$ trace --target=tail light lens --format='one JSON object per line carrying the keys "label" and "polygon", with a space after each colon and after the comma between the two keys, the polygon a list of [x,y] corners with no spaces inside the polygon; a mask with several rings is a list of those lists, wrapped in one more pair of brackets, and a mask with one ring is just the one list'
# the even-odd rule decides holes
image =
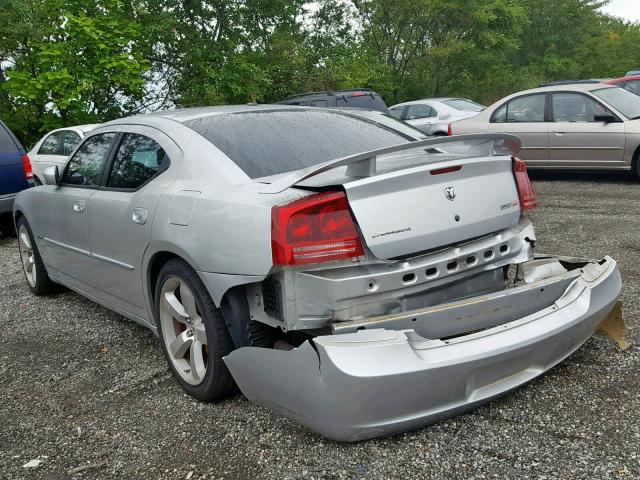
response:
{"label": "tail light lens", "polygon": [[31,163],[29,158],[26,154],[21,157],[21,158],[23,166],[23,170],[25,175],[26,180],[32,180],[34,176]]}
{"label": "tail light lens", "polygon": [[536,197],[532,187],[525,162],[518,158],[513,157],[513,167],[516,184],[519,196],[520,203],[523,211],[527,211],[535,209],[537,205]]}
{"label": "tail light lens", "polygon": [[448,136],[452,136],[453,134],[452,128],[452,124],[450,122],[448,125],[448,133],[447,131]]}
{"label": "tail light lens", "polygon": [[325,192],[308,196],[285,205],[273,206],[272,211],[272,255],[274,265],[295,265],[324,262],[355,257],[364,255],[363,248],[348,206],[346,195],[342,192]]}

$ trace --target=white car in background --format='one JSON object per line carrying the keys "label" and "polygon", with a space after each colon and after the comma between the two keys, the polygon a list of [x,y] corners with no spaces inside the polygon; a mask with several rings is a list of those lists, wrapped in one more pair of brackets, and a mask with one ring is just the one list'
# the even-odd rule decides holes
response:
{"label": "white car in background", "polygon": [[35,183],[39,185],[45,183],[43,172],[48,167],[56,165],[60,170],[68,158],[88,132],[96,128],[99,124],[88,124],[52,130],[40,139],[28,154],[33,170]]}
{"label": "white car in background", "polygon": [[428,135],[443,136],[448,135],[448,126],[451,122],[473,117],[479,114],[485,107],[482,105],[467,99],[461,98],[431,98],[402,103],[389,107],[389,113],[397,119],[405,122],[420,130]]}

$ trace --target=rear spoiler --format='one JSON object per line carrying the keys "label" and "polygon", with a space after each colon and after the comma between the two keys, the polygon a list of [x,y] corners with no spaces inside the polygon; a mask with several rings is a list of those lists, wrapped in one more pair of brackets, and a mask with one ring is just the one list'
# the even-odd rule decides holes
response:
{"label": "rear spoiler", "polygon": [[405,143],[382,148],[340,158],[292,172],[277,179],[273,183],[267,184],[258,192],[264,194],[275,194],[283,191],[306,179],[324,172],[341,166],[348,165],[346,175],[354,177],[370,177],[376,173],[376,157],[389,154],[424,147],[433,147],[454,143],[468,143],[470,148],[476,147],[472,156],[515,155],[521,150],[521,141],[517,136],[506,134],[468,134],[445,137],[439,137]]}

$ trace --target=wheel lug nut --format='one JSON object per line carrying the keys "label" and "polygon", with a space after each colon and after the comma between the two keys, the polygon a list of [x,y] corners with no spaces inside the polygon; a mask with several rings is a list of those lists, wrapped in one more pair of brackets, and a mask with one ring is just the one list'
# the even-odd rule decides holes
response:
{"label": "wheel lug nut", "polygon": [[189,337],[192,337],[193,335],[193,331],[191,330],[187,330],[186,334],[188,338]]}

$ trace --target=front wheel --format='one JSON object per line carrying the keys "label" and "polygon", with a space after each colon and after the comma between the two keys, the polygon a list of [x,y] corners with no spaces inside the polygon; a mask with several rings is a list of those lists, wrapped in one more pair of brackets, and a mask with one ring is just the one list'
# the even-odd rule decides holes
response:
{"label": "front wheel", "polygon": [[230,393],[234,387],[234,382],[222,358],[232,351],[232,343],[220,310],[216,307],[197,273],[182,260],[174,259],[166,263],[160,271],[156,285],[156,297],[155,302],[159,333],[164,352],[170,367],[179,384],[190,395],[200,400],[209,401],[220,398]]}

